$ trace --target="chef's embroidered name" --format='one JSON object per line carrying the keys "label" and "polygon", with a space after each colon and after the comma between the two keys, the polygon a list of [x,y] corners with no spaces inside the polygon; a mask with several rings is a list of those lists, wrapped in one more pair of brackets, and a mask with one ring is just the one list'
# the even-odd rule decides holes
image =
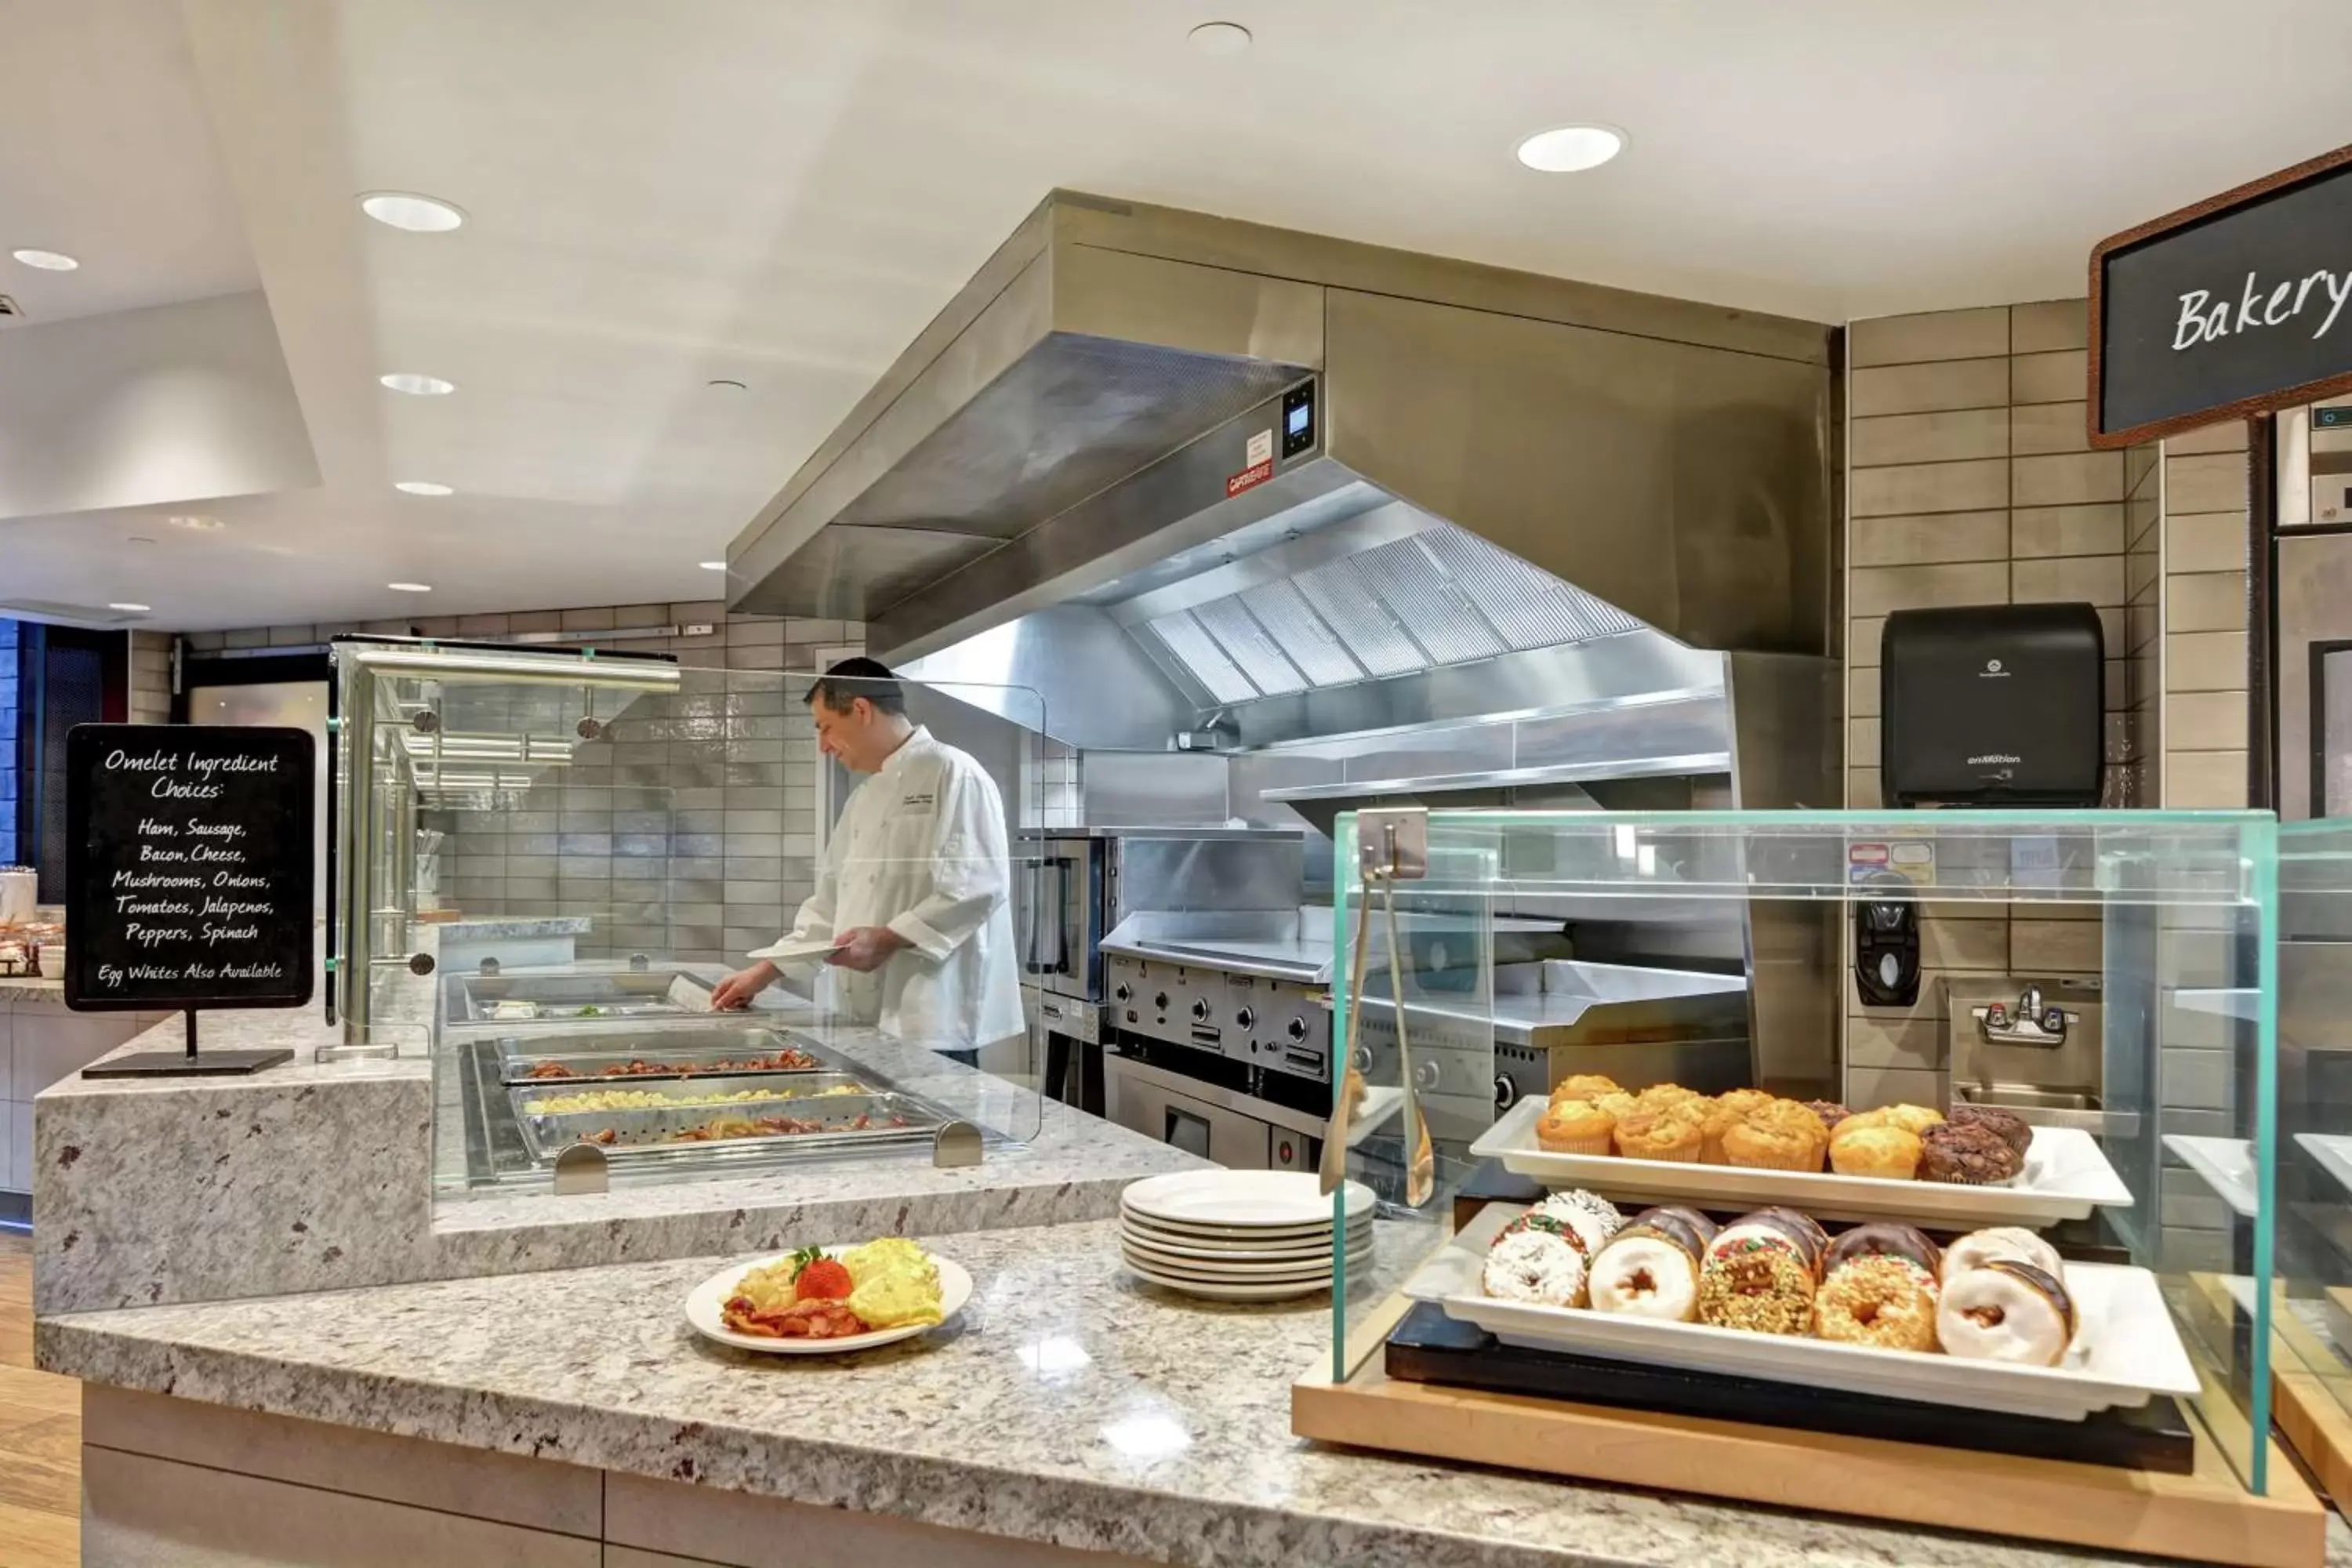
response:
{"label": "chef's embroidered name", "polygon": [[899,804],[900,809],[927,809],[934,806],[936,799],[935,794],[929,792],[903,795]]}
{"label": "chef's embroidered name", "polygon": [[2352,293],[2352,268],[2340,274],[2324,268],[2298,279],[2292,277],[2266,289],[2259,272],[2248,271],[2235,306],[2226,298],[2215,302],[2210,290],[2197,289],[2181,294],[2172,350],[2179,353],[2202,343],[2295,322],[2308,306],[2315,310],[2326,306],[2326,314],[2311,335],[2314,341],[2326,335],[2336,324]]}

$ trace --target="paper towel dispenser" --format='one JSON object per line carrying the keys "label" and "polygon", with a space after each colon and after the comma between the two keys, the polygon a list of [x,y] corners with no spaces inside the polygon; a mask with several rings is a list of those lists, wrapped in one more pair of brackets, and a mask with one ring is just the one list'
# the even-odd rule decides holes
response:
{"label": "paper towel dispenser", "polygon": [[1882,797],[1889,807],[1933,804],[2092,808],[2101,800],[2105,653],[2102,622],[2090,604],[1990,605],[1898,611],[1888,616],[1882,646]]}

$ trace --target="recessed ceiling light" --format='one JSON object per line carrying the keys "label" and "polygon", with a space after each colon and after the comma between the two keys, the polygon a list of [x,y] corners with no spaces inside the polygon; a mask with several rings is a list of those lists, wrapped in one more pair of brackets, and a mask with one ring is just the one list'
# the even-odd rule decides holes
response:
{"label": "recessed ceiling light", "polygon": [[1189,43],[1199,52],[1214,57],[1229,57],[1246,51],[1254,37],[1246,27],[1231,22],[1209,22],[1194,27],[1187,34]]}
{"label": "recessed ceiling light", "polygon": [[128,602],[110,602],[107,607],[112,611],[133,614],[144,614],[149,612],[151,608],[148,605]]}
{"label": "recessed ceiling light", "polygon": [[727,563],[723,560],[701,562],[698,563],[702,570],[724,572],[727,568]]}
{"label": "recessed ceiling light", "polygon": [[362,194],[358,204],[369,217],[394,227],[411,232],[437,233],[457,229],[466,220],[464,212],[453,205],[433,197],[413,193],[383,191]]}
{"label": "recessed ceiling light", "polygon": [[16,249],[11,253],[19,263],[40,269],[64,272],[77,269],[80,265],[77,258],[66,254],[45,249],[26,247]]}
{"label": "recessed ceiling light", "polygon": [[1517,155],[1521,163],[1538,172],[1552,173],[1581,172],[1595,168],[1615,158],[1625,147],[1629,139],[1622,130],[1595,122],[1561,126],[1532,134],[1517,143]]}
{"label": "recessed ceiling light", "polygon": [[205,515],[182,515],[168,516],[167,521],[173,526],[191,531],[217,531],[225,525],[218,518]]}
{"label": "recessed ceiling light", "polygon": [[386,584],[390,589],[405,593],[428,593],[432,591],[430,584],[410,582],[393,582]]}
{"label": "recessed ceiling light", "polygon": [[418,480],[396,481],[394,488],[404,493],[424,497],[446,497],[454,493],[454,488],[438,482]]}
{"label": "recessed ceiling light", "polygon": [[393,373],[379,376],[380,384],[390,390],[414,395],[443,395],[456,391],[455,384],[443,378],[410,373]]}

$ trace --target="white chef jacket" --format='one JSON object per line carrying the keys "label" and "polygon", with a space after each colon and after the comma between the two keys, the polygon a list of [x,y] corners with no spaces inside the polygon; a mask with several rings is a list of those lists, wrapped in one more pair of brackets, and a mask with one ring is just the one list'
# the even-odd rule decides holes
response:
{"label": "white chef jacket", "polygon": [[1009,897],[1009,854],[1003,803],[993,781],[974,759],[918,727],[881,767],[853,791],[828,842],[814,891],[797,911],[792,940],[830,939],[858,926],[887,926],[911,944],[870,973],[828,965],[820,1001],[909,1043],[944,1050],[968,1050],[1025,1032]]}

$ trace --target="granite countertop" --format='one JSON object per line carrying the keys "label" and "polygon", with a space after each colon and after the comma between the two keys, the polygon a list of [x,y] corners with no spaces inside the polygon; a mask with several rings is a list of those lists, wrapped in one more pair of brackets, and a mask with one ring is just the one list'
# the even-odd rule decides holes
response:
{"label": "granite countertop", "polygon": [[[762,1358],[699,1342],[679,1315],[684,1294],[722,1262],[712,1258],[41,1319],[36,1329],[39,1365],[90,1381],[456,1444],[918,1519],[942,1526],[1222,1568],[1347,1562],[1353,1568],[1559,1568],[1563,1564],[1737,1565],[1745,1568],[2053,1568],[2122,1559],[1603,1488],[1309,1445],[1288,1433],[1288,1384],[1329,1352],[1328,1299],[1255,1309],[1192,1302],[1137,1283],[1118,1270],[1114,1224],[1092,1223],[944,1237],[936,1245],[973,1272],[976,1292],[957,1322],[924,1338],[851,1358]],[[2352,1536],[2331,1520],[2328,1563],[2352,1565]]]}
{"label": "granite countertop", "polygon": [[16,976],[0,976],[0,1002],[25,1001],[62,1005],[62,980],[53,976],[35,977]]}

